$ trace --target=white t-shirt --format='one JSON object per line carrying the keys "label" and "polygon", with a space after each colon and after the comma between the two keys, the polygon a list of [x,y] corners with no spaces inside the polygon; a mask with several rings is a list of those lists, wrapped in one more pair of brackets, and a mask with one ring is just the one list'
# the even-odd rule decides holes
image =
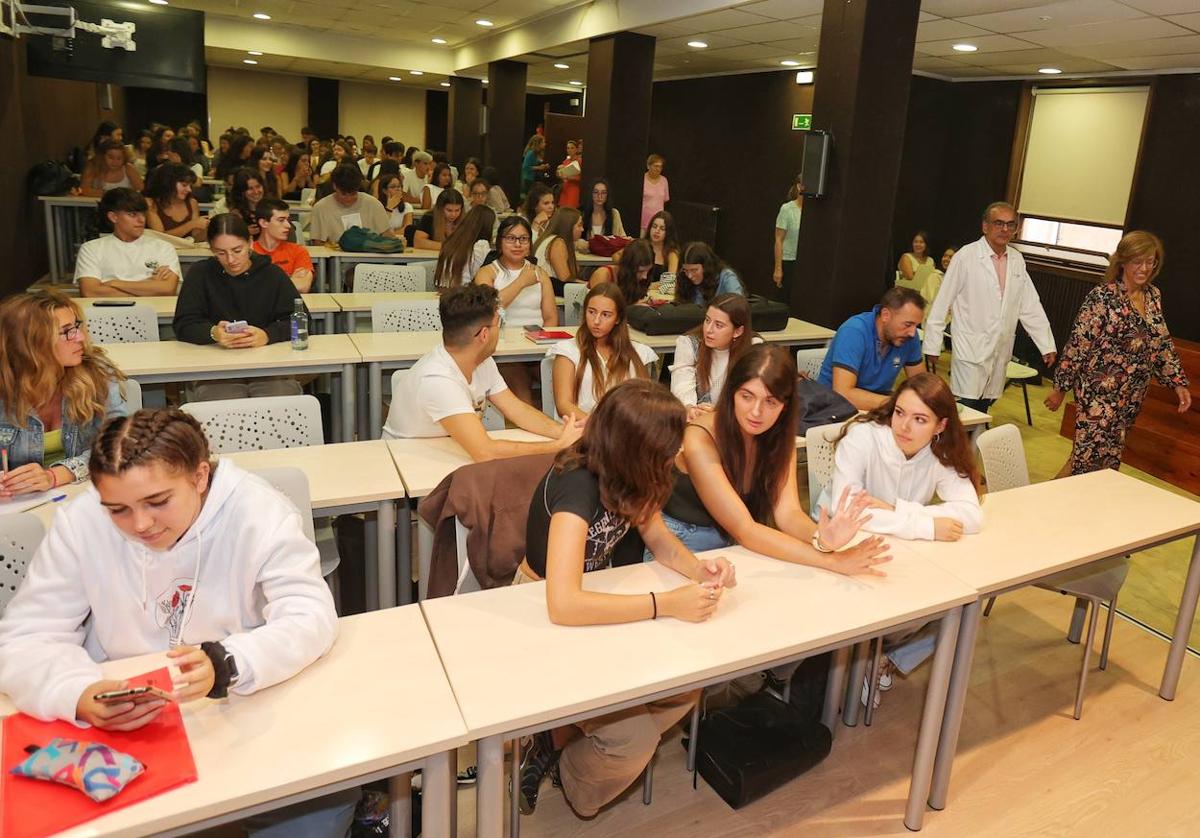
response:
{"label": "white t-shirt", "polygon": [[441,187],[435,186],[432,184],[425,184],[423,188],[429,191],[431,207],[435,205],[438,198],[444,189]]}
{"label": "white t-shirt", "polygon": [[427,182],[426,180],[417,176],[415,170],[411,169],[402,170],[403,181],[402,179],[404,192],[419,199],[421,197],[423,188]]}
{"label": "white t-shirt", "polygon": [[[587,364],[584,368],[583,376],[580,383],[580,389],[576,403],[580,409],[589,413],[593,411],[597,403],[594,393],[591,364]],[[571,361],[577,369],[580,361],[580,351],[575,339],[561,341],[552,345],[547,352],[549,357],[564,357]],[[658,356],[649,346],[635,341],[633,346],[638,356],[647,368],[658,360]],[[631,362],[629,373],[631,379],[634,375],[634,369]]]}
{"label": "white t-shirt", "polygon": [[427,438],[449,436],[439,421],[450,416],[473,413],[481,417],[488,397],[508,389],[494,360],[489,358],[476,368],[469,383],[443,345],[435,348],[420,359],[402,379],[400,387],[393,391],[390,410],[382,434],[384,438]]}
{"label": "white t-shirt", "polygon": [[131,242],[124,242],[111,233],[83,243],[76,260],[75,277],[76,283],[83,277],[92,277],[104,282],[115,279],[134,281],[148,280],[158,267],[166,266],[178,276],[182,274],[176,249],[167,242],[152,236],[143,235]]}

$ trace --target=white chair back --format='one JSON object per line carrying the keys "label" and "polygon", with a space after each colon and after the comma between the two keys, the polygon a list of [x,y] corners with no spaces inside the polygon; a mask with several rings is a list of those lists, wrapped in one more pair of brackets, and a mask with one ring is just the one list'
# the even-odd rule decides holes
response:
{"label": "white chair back", "polygon": [[814,381],[818,378],[825,357],[827,353],[827,347],[808,349],[797,350],[796,359],[798,371]]}
{"label": "white chair back", "polygon": [[557,411],[553,389],[553,369],[555,357],[549,353],[540,360],[540,381],[543,413],[556,421],[560,421],[560,417]]}
{"label": "white chair back", "polygon": [[375,303],[371,311],[373,332],[441,331],[442,329],[437,300],[418,300],[414,301]]}
{"label": "white chair back", "polygon": [[976,443],[980,452],[988,491],[992,492],[1025,486],[1030,483],[1028,467],[1019,428],[1012,424],[1006,424],[986,430],[978,436]]}
{"label": "white chair back", "polygon": [[141,409],[143,405],[142,392],[140,383],[136,380],[132,379],[128,379],[120,384],[124,391],[124,397],[128,411],[131,414]]}
{"label": "white chair back", "polygon": [[566,283],[563,290],[564,306],[564,314],[563,325],[579,325],[583,319],[583,302],[589,290],[585,283]]}
{"label": "white chair back", "polygon": [[2,615],[24,578],[29,564],[44,535],[44,530],[41,521],[36,515],[28,513],[0,515],[0,615]]}
{"label": "white chair back", "polygon": [[834,442],[844,426],[839,422],[827,425],[810,428],[806,433],[806,448],[809,493],[811,510],[816,510],[818,500],[825,489],[830,486],[834,472],[835,460],[835,451]]}
{"label": "white chair back", "polygon": [[157,316],[153,308],[147,305],[136,303],[130,306],[98,306],[94,304],[83,307],[88,333],[94,343],[102,344],[113,343],[154,342],[159,340],[159,333]]}
{"label": "white chair back", "polygon": [[311,495],[307,477],[301,469],[293,467],[271,467],[252,470],[252,473],[262,478],[278,491],[290,500],[300,513],[305,534],[311,540],[316,543],[311,501]]}
{"label": "white chair back", "polygon": [[353,286],[354,293],[405,292],[422,292],[426,290],[427,273],[423,265],[403,265],[360,263],[355,266]]}
{"label": "white chair back", "polygon": [[228,453],[242,451],[303,447],[324,444],[319,401],[311,395],[296,396],[265,397],[188,403],[182,406],[182,410],[194,416],[204,429],[214,453]]}

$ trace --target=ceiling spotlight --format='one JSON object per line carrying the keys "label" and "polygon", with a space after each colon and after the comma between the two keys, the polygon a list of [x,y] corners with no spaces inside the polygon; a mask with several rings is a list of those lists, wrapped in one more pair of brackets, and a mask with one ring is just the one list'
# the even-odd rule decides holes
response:
{"label": "ceiling spotlight", "polygon": [[482,84],[486,85],[489,84],[489,80],[488,78],[484,78],[483,80],[482,78]]}
{"label": "ceiling spotlight", "polygon": [[416,76],[420,76],[424,74],[424,72],[422,71],[416,70],[412,70],[411,69],[410,74]]}
{"label": "ceiling spotlight", "polygon": [[257,65],[259,61],[252,59],[243,59],[243,63],[249,65]]}
{"label": "ceiling spotlight", "polygon": [[495,25],[493,21],[485,19],[478,19],[474,22],[478,25],[482,27],[492,27]]}
{"label": "ceiling spotlight", "polygon": [[252,15],[255,19],[266,21],[271,19],[271,16],[267,14],[259,12]]}
{"label": "ceiling spotlight", "polygon": [[444,45],[448,42],[444,39],[439,37],[432,38],[432,43],[442,45]]}
{"label": "ceiling spotlight", "polygon": [[1061,69],[1052,67],[1039,68],[1038,72],[1042,74],[1051,75],[1055,75],[1060,74],[1063,72]]}
{"label": "ceiling spotlight", "polygon": [[554,68],[562,70],[570,69],[570,65],[563,63],[554,63]]}
{"label": "ceiling spotlight", "polygon": [[782,66],[789,67],[796,67],[800,65],[800,62],[793,60],[784,60],[780,62]]}
{"label": "ceiling spotlight", "polygon": [[966,43],[959,43],[952,46],[953,50],[958,52],[969,53],[977,51],[977,46]]}
{"label": "ceiling spotlight", "polygon": [[149,0],[150,3],[156,5],[168,5],[168,0]]}
{"label": "ceiling spotlight", "polygon": [[402,81],[402,77],[396,76],[389,76],[388,79],[390,81],[397,82]]}
{"label": "ceiling spotlight", "polygon": [[582,86],[584,82],[577,80],[571,80],[568,84],[575,86]]}
{"label": "ceiling spotlight", "polygon": [[687,42],[687,46],[692,48],[701,49],[709,47],[706,42],[698,40],[695,40]]}
{"label": "ceiling spotlight", "polygon": [[247,52],[247,54],[251,56],[262,56],[264,52],[253,50]]}
{"label": "ceiling spotlight", "polygon": [[446,81],[444,81],[440,83],[441,88],[442,87],[446,87],[447,88],[451,86],[450,82]]}

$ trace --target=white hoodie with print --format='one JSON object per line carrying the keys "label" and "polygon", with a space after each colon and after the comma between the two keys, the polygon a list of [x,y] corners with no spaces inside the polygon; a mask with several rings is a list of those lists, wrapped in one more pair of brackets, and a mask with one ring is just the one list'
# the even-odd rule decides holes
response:
{"label": "white hoodie with print", "polygon": [[200,516],[171,549],[157,552],[127,537],[115,526],[93,486],[59,512],[31,563],[25,580],[0,620],[0,691],[8,694],[18,709],[38,718],[75,721],[76,705],[84,689],[103,678],[99,662],[167,650],[175,639],[186,646],[219,640],[234,657],[240,677],[232,692],[246,695],[290,678],[329,650],[337,633],[337,618],[330,592],[321,577],[317,547],[305,535],[298,510],[264,480],[224,460],[215,469]]}

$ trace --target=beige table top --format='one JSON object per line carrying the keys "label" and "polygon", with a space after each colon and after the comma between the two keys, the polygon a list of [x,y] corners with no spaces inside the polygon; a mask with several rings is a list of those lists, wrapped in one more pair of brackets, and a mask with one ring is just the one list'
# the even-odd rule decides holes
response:
{"label": "beige table top", "polygon": [[[836,335],[834,331],[821,326],[794,318],[789,318],[787,327],[783,330],[758,333],[765,343],[806,343],[831,340]],[[663,335],[651,336],[630,328],[631,337],[635,340],[646,344],[657,351],[673,351],[678,335]]]}
{"label": "beige table top", "polygon": [[[228,813],[413,762],[467,743],[466,731],[434,646],[417,605],[411,605],[339,619],[339,637],[329,653],[290,680],[248,697],[233,696],[227,701],[198,700],[183,706],[183,713],[199,780],[90,822],[64,835],[146,835],[187,826]],[[165,665],[165,655],[150,655],[104,664],[105,675],[120,677],[140,673]],[[14,711],[6,697],[0,697],[0,716]]]}
{"label": "beige table top", "polygon": [[[423,498],[440,484],[442,480],[458,468],[473,462],[466,451],[450,437],[389,440],[386,444],[410,498]],[[508,429],[501,431],[490,431],[489,436],[496,439],[531,442],[547,441],[545,437],[518,429]]]}
{"label": "beige table top", "polygon": [[[208,243],[199,243],[189,247],[176,247],[176,253],[182,259],[201,259],[213,256]],[[341,251],[324,246],[303,245],[312,259],[326,259],[336,255],[340,255]]]}
{"label": "beige table top", "polygon": [[400,498],[405,496],[404,486],[383,441],[372,440],[283,449],[248,451],[220,455],[220,459],[228,459],[248,470],[276,467],[294,467],[303,471],[308,479],[311,499],[315,510]]}
{"label": "beige table top", "polygon": [[983,498],[984,524],[981,532],[954,543],[921,541],[910,542],[914,551],[986,594],[1027,582],[1108,556],[1126,554],[1200,529],[1200,503],[1164,490],[1122,473],[1106,470],[989,494]]}
{"label": "beige table top", "polygon": [[[414,362],[442,342],[442,333],[437,331],[422,332],[358,333],[349,336],[365,362],[402,361]],[[538,345],[524,337],[523,329],[518,328],[504,328],[494,356],[498,359],[514,356],[527,356],[544,354],[550,345]],[[562,326],[554,329],[573,335],[577,326]]]}
{"label": "beige table top", "polygon": [[279,368],[283,369],[331,364],[354,364],[362,360],[348,335],[310,335],[308,350],[294,351],[286,341],[250,349],[228,350],[215,345],[200,346],[179,341],[167,341],[105,345],[105,350],[116,365],[127,375],[135,377],[140,375],[183,374],[190,372],[231,372]]}
{"label": "beige table top", "polygon": [[437,292],[427,291],[417,292],[383,292],[361,293],[336,293],[331,295],[342,311],[352,311],[357,312],[370,311],[373,305],[378,303],[401,302],[436,301],[440,296]]}
{"label": "beige table top", "polygon": [[[472,739],[547,723],[710,680],[939,613],[977,598],[974,589],[907,550],[903,544],[895,543],[887,578],[859,579],[768,559],[735,547],[705,555],[724,555],[736,565],[739,585],[726,594],[713,619],[695,625],[672,619],[606,626],[569,627],[552,624],[547,615],[544,583],[540,582],[424,601],[421,605]],[[656,562],[584,574],[588,590],[627,594],[668,590],[682,583],[681,578]]]}
{"label": "beige table top", "polygon": [[[173,318],[178,296],[144,296],[129,299],[138,304],[147,305],[154,309],[156,315],[160,320]],[[310,313],[321,314],[341,311],[332,294],[311,293],[301,295]],[[83,307],[88,308],[93,306],[104,298],[78,298],[77,302]]]}

